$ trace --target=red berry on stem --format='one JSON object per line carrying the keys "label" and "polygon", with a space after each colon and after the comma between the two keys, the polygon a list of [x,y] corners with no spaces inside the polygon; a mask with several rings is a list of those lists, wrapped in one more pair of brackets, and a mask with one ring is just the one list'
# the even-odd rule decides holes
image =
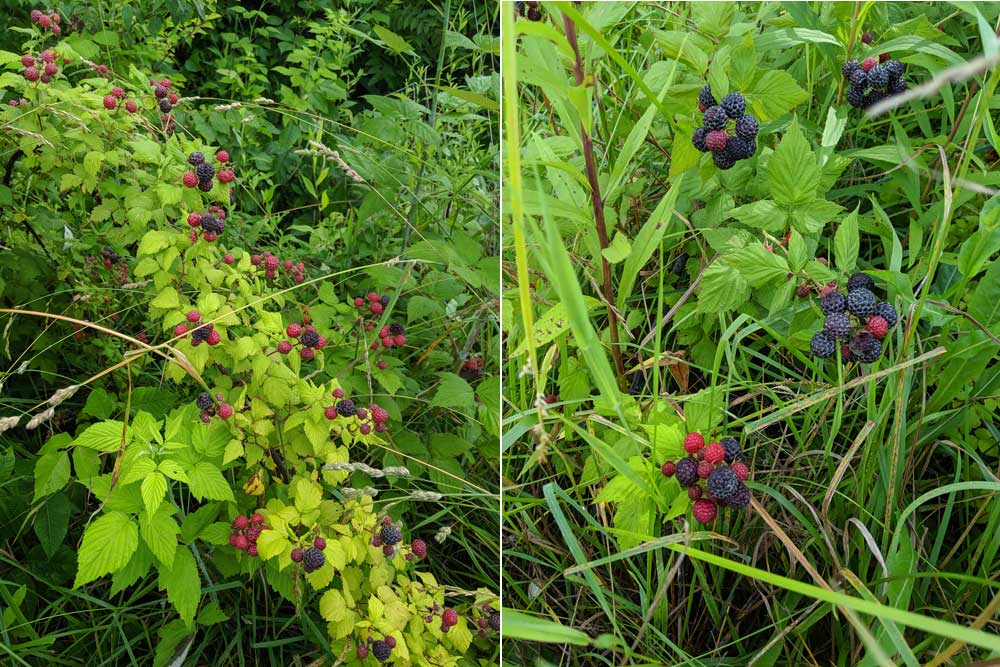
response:
{"label": "red berry on stem", "polygon": [[184,335],[188,332],[188,328],[186,324],[182,323],[176,325],[173,331],[175,337]]}
{"label": "red berry on stem", "polygon": [[115,97],[111,95],[106,95],[103,99],[103,104],[105,108],[109,110],[113,110],[116,108],[117,102]]}
{"label": "red berry on stem", "polygon": [[199,181],[197,175],[193,172],[187,172],[183,174],[182,181],[185,186],[191,188],[197,187]]}
{"label": "red berry on stem", "polygon": [[230,404],[226,403],[222,403],[218,409],[218,413],[219,417],[225,420],[230,418],[233,413],[233,408]]}
{"label": "red berry on stem", "polygon": [[689,454],[694,454],[701,450],[704,445],[704,438],[698,431],[687,434],[684,440],[684,449]]}
{"label": "red berry on stem", "polygon": [[661,468],[661,472],[665,477],[669,477],[673,476],[676,470],[676,464],[672,461],[667,461],[662,464]]}
{"label": "red berry on stem", "polygon": [[186,319],[187,317],[188,322],[192,323],[196,323],[200,321],[201,315],[199,311],[195,310],[192,310],[187,313]]}

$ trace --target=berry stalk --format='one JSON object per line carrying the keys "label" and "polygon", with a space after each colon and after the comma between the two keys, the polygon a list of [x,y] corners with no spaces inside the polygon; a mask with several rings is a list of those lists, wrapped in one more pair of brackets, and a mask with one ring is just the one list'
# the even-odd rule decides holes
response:
{"label": "berry stalk", "polygon": [[[612,283],[610,264],[602,252],[610,246],[604,215],[604,208],[600,188],[592,139],[586,126],[581,121],[581,132],[586,171],[591,193],[591,199],[600,246],[603,284],[602,285],[603,294],[608,313],[610,339],[616,368],[619,378],[624,378],[626,374],[620,347],[617,314],[612,305],[615,301]],[[582,85],[584,81],[583,61],[579,48],[574,21],[567,15],[563,14],[566,37],[575,54],[574,71],[577,85]]]}

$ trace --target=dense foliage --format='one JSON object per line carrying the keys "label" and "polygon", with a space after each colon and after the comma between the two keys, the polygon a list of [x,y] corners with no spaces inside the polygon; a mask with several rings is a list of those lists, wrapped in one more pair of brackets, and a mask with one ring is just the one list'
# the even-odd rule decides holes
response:
{"label": "dense foliage", "polygon": [[0,221],[0,545],[1,650],[16,664],[168,664],[176,656],[208,664],[378,663],[433,665],[495,663],[498,567],[497,442],[499,435],[497,208],[498,25],[488,6],[451,1],[406,12],[399,1],[341,3],[91,3],[49,8],[8,7],[0,36]]}
{"label": "dense foliage", "polygon": [[[995,4],[895,3],[544,3],[526,3],[503,24],[505,177],[505,399],[505,659],[580,664],[803,665],[978,664],[1000,655],[997,631],[1000,507],[996,418],[1000,385],[1000,284],[996,109],[999,11]],[[726,435],[741,444],[743,463],[724,466]]]}

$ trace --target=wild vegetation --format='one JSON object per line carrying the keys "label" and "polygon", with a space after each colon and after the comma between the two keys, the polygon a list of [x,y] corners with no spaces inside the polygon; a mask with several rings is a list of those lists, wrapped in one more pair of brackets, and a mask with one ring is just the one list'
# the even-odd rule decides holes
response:
{"label": "wild vegetation", "polygon": [[999,657],[1000,439],[996,419],[1000,386],[1000,231],[995,120],[999,15],[996,5],[931,3],[539,3],[504,16],[504,364],[504,657],[512,663],[623,665],[983,665]]}

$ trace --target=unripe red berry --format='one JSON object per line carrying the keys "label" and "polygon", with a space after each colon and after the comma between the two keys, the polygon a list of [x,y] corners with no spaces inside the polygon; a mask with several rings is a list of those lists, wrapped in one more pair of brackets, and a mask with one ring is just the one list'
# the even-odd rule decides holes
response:
{"label": "unripe red berry", "polygon": [[370,303],[370,309],[373,314],[379,315],[383,313],[383,307],[380,302]]}
{"label": "unripe red berry", "polygon": [[30,67],[34,65],[36,61],[32,55],[28,54],[24,54],[21,58],[21,62],[24,67]]}
{"label": "unripe red berry", "polygon": [[661,468],[661,472],[665,477],[669,477],[673,476],[676,470],[676,466],[675,462],[671,461],[667,461],[662,464]]}
{"label": "unripe red berry", "polygon": [[706,524],[711,522],[715,518],[717,511],[716,504],[710,500],[700,499],[695,502],[693,508],[693,514],[695,519],[700,523]]}
{"label": "unripe red berry", "polygon": [[191,323],[198,323],[201,319],[201,313],[197,310],[192,310],[187,313],[186,320]]}
{"label": "unripe red berry", "polygon": [[445,608],[441,615],[442,623],[449,626],[453,626],[457,624],[458,620],[458,615],[456,610],[451,608]]}
{"label": "unripe red berry", "polygon": [[718,442],[711,442],[706,446],[704,451],[705,455],[705,460],[714,465],[721,463],[725,457],[725,448]]}
{"label": "unripe red berry", "polygon": [[53,63],[46,63],[43,69],[44,74],[50,76],[55,75],[58,71],[58,66]]}
{"label": "unripe red berry", "polygon": [[332,396],[335,398],[340,399],[344,398],[345,394],[344,390],[343,389],[338,387],[332,391]]}
{"label": "unripe red berry", "polygon": [[384,360],[381,360],[377,361],[376,365],[378,369],[383,370],[387,368],[387,362]]}
{"label": "unripe red berry", "polygon": [[251,264],[255,266],[256,266],[260,265],[261,261],[261,256],[255,254],[251,256]]}
{"label": "unripe red berry", "polygon": [[701,450],[704,445],[704,437],[699,433],[693,432],[686,435],[684,442],[684,449],[689,454],[694,454]]}
{"label": "unripe red berry", "polygon": [[390,636],[386,636],[383,641],[391,648],[394,648],[396,645],[396,640],[394,637]]}
{"label": "unripe red berry", "polygon": [[363,435],[369,435],[371,432],[371,426],[366,423],[359,426],[359,432]]}
{"label": "unripe red berry", "polygon": [[248,538],[244,535],[236,535],[236,542],[234,546],[239,549],[244,550],[248,549],[250,545]]}
{"label": "unripe red berry", "polygon": [[688,495],[691,500],[697,500],[701,498],[702,494],[702,489],[699,485],[689,486],[687,490]]}
{"label": "unripe red berry", "polygon": [[357,647],[357,657],[363,659],[367,658],[368,654],[369,654],[368,649],[364,644],[359,644]]}
{"label": "unripe red berry", "polygon": [[300,548],[294,548],[291,553],[290,557],[293,562],[301,562],[304,555],[304,551]]}
{"label": "unripe red berry", "polygon": [[233,408],[230,404],[226,403],[222,403],[218,409],[218,413],[219,417],[225,420],[230,418],[233,413]]}
{"label": "unripe red berry", "polygon": [[307,361],[314,359],[314,351],[310,348],[304,348],[300,350],[300,358]]}
{"label": "unripe red berry", "polygon": [[232,527],[237,530],[243,530],[247,529],[250,523],[249,518],[245,515],[239,515],[233,520]]}
{"label": "unripe red berry", "polygon": [[223,256],[223,262],[228,265],[232,265],[235,261],[233,255],[228,253]]}
{"label": "unripe red berry", "polygon": [[33,82],[38,81],[40,74],[38,69],[33,66],[28,66],[24,71],[23,75],[26,80]]}
{"label": "unripe red berry", "polygon": [[230,157],[228,152],[224,150],[219,150],[216,154],[216,160],[221,163],[225,163],[229,161]]}
{"label": "unripe red berry", "polygon": [[390,557],[394,555],[395,551],[394,546],[390,545],[383,545],[382,549],[383,553],[386,557]]}
{"label": "unripe red berry", "polygon": [[736,475],[738,479],[742,482],[746,481],[749,475],[749,470],[745,463],[741,461],[735,461],[729,466]]}
{"label": "unripe red berry", "polygon": [[183,174],[182,181],[185,186],[190,188],[197,187],[199,181],[197,175],[193,172],[187,172]]}
{"label": "unripe red berry", "polygon": [[396,346],[402,346],[406,344],[407,340],[406,335],[401,334],[394,337],[393,340]]}
{"label": "unripe red berry", "polygon": [[325,549],[326,543],[325,538],[318,536],[314,539],[313,546],[316,548],[321,550]]}
{"label": "unripe red berry", "polygon": [[50,17],[44,14],[39,17],[37,24],[41,27],[47,29],[52,25],[52,21]]}
{"label": "unripe red berry", "polygon": [[359,308],[363,306],[365,302],[363,298],[357,296],[354,300],[354,305]]}
{"label": "unripe red berry", "polygon": [[117,98],[121,98],[125,96],[124,90],[120,87],[117,86],[112,89],[112,93],[111,94]]}
{"label": "unripe red berry", "polygon": [[188,327],[185,323],[181,323],[176,325],[173,331],[175,337],[185,335],[188,331]]}
{"label": "unripe red berry", "polygon": [[373,292],[369,292],[366,296],[367,300],[370,302],[375,302],[379,301],[381,297],[380,296],[379,294]]}
{"label": "unripe red berry", "polygon": [[109,110],[113,110],[116,108],[117,102],[116,98],[111,95],[106,95],[103,99],[103,104],[105,108]]}
{"label": "unripe red berry", "polygon": [[329,406],[324,409],[324,414],[326,418],[332,420],[338,418],[338,413],[335,406]]}
{"label": "unripe red berry", "polygon": [[702,479],[707,479],[713,469],[713,465],[707,461],[703,460],[698,463],[697,471],[698,477]]}
{"label": "unripe red berry", "polygon": [[188,224],[192,227],[196,227],[200,226],[201,222],[201,215],[194,213],[190,213],[187,219]]}
{"label": "unripe red berry", "polygon": [[218,344],[221,340],[221,336],[218,331],[214,330],[208,335],[205,341],[208,345],[213,346]]}
{"label": "unripe red berry", "polygon": [[220,182],[224,183],[228,183],[232,182],[235,178],[235,174],[233,170],[228,169],[222,170],[217,175]]}

